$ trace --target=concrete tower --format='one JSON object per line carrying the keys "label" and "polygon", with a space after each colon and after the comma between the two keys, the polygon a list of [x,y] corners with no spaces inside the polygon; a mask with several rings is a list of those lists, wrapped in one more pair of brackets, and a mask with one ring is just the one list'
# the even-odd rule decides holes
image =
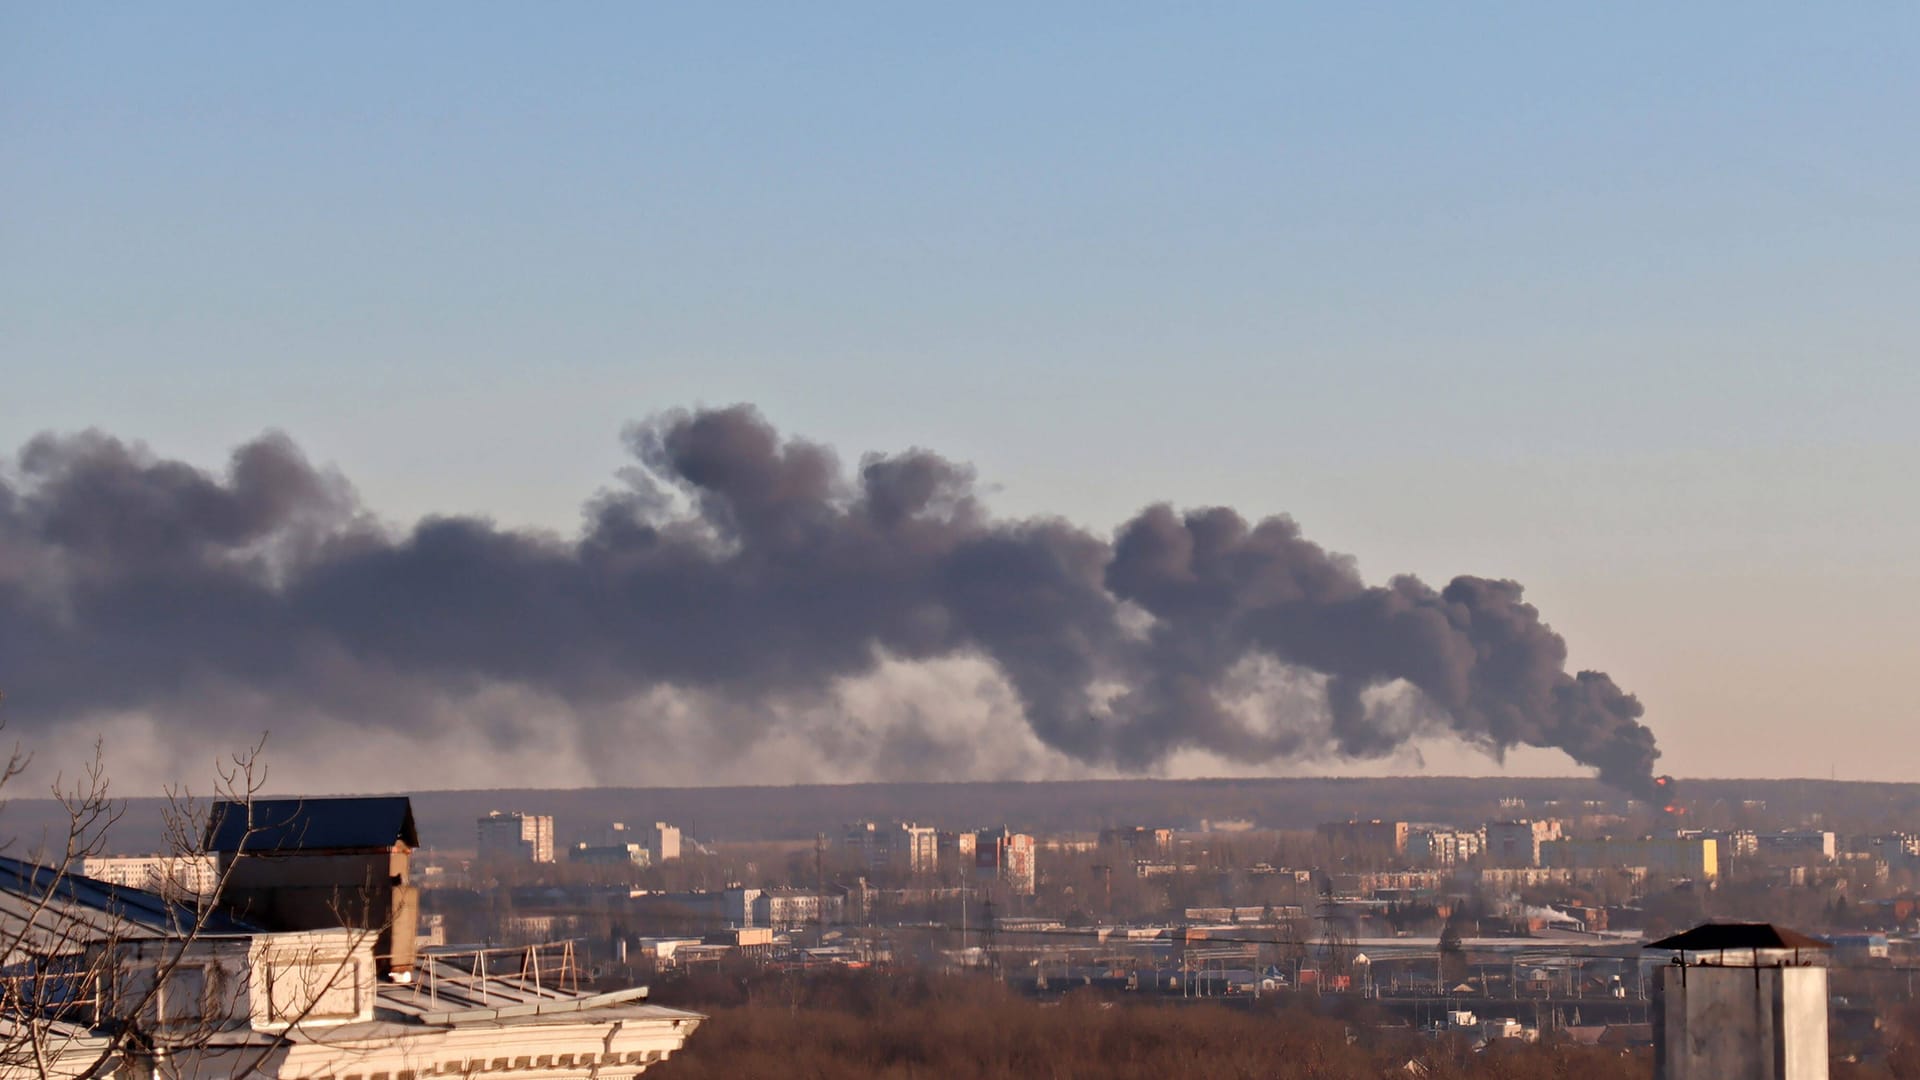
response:
{"label": "concrete tower", "polygon": [[1828,971],[1824,964],[1825,943],[1795,932],[1765,924],[1706,924],[1645,946],[1672,954],[1670,962],[1656,968],[1652,1017],[1655,1048],[1655,1080],[1828,1080]]}

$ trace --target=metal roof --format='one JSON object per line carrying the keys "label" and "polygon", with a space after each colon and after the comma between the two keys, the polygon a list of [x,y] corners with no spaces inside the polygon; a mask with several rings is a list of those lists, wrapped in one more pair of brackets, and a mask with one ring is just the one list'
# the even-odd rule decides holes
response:
{"label": "metal roof", "polygon": [[199,934],[249,934],[257,931],[252,925],[212,911],[203,912],[190,905],[170,900],[160,894],[114,884],[7,857],[0,857],[0,892],[38,903],[43,898],[92,910],[162,935]]}
{"label": "metal roof", "polygon": [[206,847],[213,852],[250,852],[299,851],[405,847],[417,848],[419,844],[409,797],[394,796],[349,798],[294,798],[214,803],[206,830]]}
{"label": "metal roof", "polygon": [[1799,932],[1765,923],[1708,923],[1648,944],[1644,948],[1688,952],[1757,949],[1790,950],[1807,949],[1830,949],[1829,944]]}
{"label": "metal roof", "polygon": [[620,1009],[623,1015],[675,1020],[701,1020],[704,1015],[647,1004],[648,989],[644,986],[606,992],[584,993],[544,983],[535,975],[480,974],[452,961],[452,955],[424,955],[409,984],[383,984],[379,990],[381,1007],[422,1024],[443,1025],[528,1020]]}

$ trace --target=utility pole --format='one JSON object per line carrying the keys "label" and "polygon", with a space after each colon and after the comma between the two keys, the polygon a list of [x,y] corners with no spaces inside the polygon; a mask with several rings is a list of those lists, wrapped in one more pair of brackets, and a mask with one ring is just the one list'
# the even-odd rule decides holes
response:
{"label": "utility pole", "polygon": [[816,946],[824,944],[825,904],[824,877],[824,854],[827,836],[823,833],[817,833],[815,847],[816,893],[815,919],[816,929]]}
{"label": "utility pole", "polygon": [[997,940],[995,920],[995,906],[990,894],[983,906],[983,947],[988,965],[997,978],[1000,974],[997,950]]}

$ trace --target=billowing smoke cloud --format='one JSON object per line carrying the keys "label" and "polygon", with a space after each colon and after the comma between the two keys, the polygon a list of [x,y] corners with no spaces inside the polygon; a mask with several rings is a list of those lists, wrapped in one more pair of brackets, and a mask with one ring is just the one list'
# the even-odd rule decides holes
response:
{"label": "billowing smoke cloud", "polygon": [[[1438,591],[1409,576],[1369,586],[1349,561],[1305,540],[1292,520],[1152,506],[1105,540],[1057,519],[996,519],[979,502],[971,470],[923,450],[865,457],[850,471],[825,446],[781,436],[748,406],[661,416],[626,433],[635,463],[617,488],[593,499],[576,539],[505,529],[475,518],[430,518],[399,532],[372,519],[342,476],[312,466],[288,438],[271,434],[240,447],[220,477],[97,433],[33,439],[0,486],[0,681],[10,722],[29,731],[139,712],[178,737],[220,739],[263,729],[308,742],[395,733],[513,749],[541,739],[596,745],[595,730],[663,694],[694,694],[741,740],[774,734],[786,707],[886,665],[980,657],[1002,676],[1036,741],[1068,760],[1107,770],[1150,771],[1188,750],[1245,763],[1388,754],[1414,738],[1445,730],[1495,755],[1517,745],[1558,748],[1618,786],[1645,790],[1657,752],[1636,700],[1601,673],[1565,671],[1566,647],[1511,582],[1461,576]],[[505,690],[552,705],[537,725],[466,704]],[[891,753],[913,753],[919,729],[907,722]]]}

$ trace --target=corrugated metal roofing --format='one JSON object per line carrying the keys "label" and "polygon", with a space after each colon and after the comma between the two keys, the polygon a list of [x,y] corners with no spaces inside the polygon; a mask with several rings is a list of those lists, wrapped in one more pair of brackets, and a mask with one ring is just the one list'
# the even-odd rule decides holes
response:
{"label": "corrugated metal roofing", "polygon": [[208,850],[219,852],[264,852],[366,848],[392,848],[397,842],[416,849],[419,845],[410,799],[404,796],[345,798],[294,798],[215,803],[209,817],[206,836]]}
{"label": "corrugated metal roofing", "polygon": [[1708,923],[1648,944],[1644,948],[1689,952],[1756,949],[1792,950],[1797,949],[1830,949],[1827,943],[1799,932],[1765,923]]}
{"label": "corrugated metal roofing", "polygon": [[254,926],[212,911],[202,912],[192,906],[172,901],[156,893],[122,886],[7,857],[0,857],[0,891],[37,902],[44,897],[99,912],[163,935],[183,934],[196,929],[202,934],[245,934],[257,932]]}

